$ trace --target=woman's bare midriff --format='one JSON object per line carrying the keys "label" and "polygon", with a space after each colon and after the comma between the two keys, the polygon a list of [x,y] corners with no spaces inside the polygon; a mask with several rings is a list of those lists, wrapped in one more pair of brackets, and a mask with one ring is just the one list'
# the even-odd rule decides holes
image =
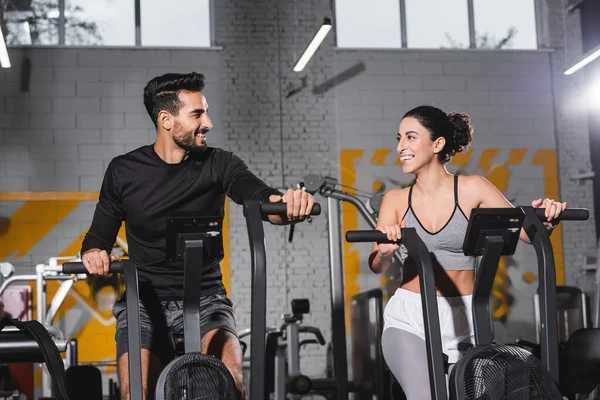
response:
{"label": "woman's bare midriff", "polygon": [[[458,270],[456,271],[435,271],[435,278],[438,296],[442,296],[449,297],[469,295],[473,293],[474,288],[475,274],[475,270]],[[401,288],[418,293],[420,293],[420,280],[418,274],[415,277],[401,284]]]}

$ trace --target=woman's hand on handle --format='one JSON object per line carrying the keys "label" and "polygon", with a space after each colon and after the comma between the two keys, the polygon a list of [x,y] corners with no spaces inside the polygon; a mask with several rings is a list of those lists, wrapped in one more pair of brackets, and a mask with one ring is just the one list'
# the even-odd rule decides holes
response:
{"label": "woman's hand on handle", "polygon": [[[400,225],[397,224],[393,225],[388,225],[377,228],[387,236],[388,240],[396,242],[400,240],[402,236],[401,229],[406,227],[405,221],[401,221]],[[399,249],[399,245],[395,243],[377,243],[377,247],[379,252],[382,256],[388,256],[392,254]]]}
{"label": "woman's hand on handle", "polygon": [[567,207],[567,202],[560,203],[548,198],[542,199],[541,198],[532,201],[532,207],[537,208],[545,208],[545,214],[547,221],[543,222],[547,229],[551,230],[557,225],[550,222],[556,219]]}
{"label": "woman's hand on handle", "polygon": [[100,275],[98,276],[108,275],[111,261],[119,261],[121,256],[115,255],[109,256],[107,252],[103,250],[95,248],[87,251],[83,254],[81,258],[83,264],[90,275]]}

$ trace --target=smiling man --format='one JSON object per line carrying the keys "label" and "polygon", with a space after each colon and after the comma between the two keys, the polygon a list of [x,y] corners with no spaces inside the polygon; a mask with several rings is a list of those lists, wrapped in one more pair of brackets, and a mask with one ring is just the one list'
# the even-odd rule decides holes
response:
{"label": "smiling man", "polygon": [[[183,263],[167,263],[165,251],[166,217],[169,212],[193,211],[222,216],[226,194],[239,205],[248,200],[287,203],[287,217],[272,216],[268,219],[274,224],[303,221],[313,208],[314,198],[303,191],[289,189],[284,195],[267,185],[248,170],[243,161],[231,152],[207,146],[207,137],[213,126],[208,114],[208,103],[203,93],[204,75],[196,73],[184,74],[168,74],[152,79],[144,89],[144,105],[156,128],[157,137],[154,144],[141,147],[112,160],[107,168],[91,226],[82,243],[82,261],[90,274],[107,275],[110,261],[119,257],[109,255],[122,222],[125,221],[130,256],[138,269],[140,290],[140,324],[142,352],[142,380],[145,399],[153,399],[155,383],[161,370],[175,356],[170,334],[183,334]],[[223,251],[221,242],[220,257],[204,266],[201,276],[201,299],[200,304],[202,340],[202,351],[220,358],[232,374],[243,399],[247,398],[242,379],[242,353],[237,335],[232,305],[223,286],[220,265]],[[113,307],[116,325],[117,360],[122,399],[129,399],[126,303],[124,296]]]}

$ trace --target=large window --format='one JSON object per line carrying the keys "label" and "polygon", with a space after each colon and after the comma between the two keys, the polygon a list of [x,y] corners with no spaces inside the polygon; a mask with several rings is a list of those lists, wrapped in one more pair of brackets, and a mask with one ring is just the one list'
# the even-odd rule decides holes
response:
{"label": "large window", "polygon": [[398,0],[371,0],[368,4],[363,0],[337,0],[336,5],[337,44],[339,47],[390,48],[401,47],[401,37],[399,4]]}
{"label": "large window", "polygon": [[499,46],[503,48],[516,49],[533,49],[537,48],[535,11],[534,1],[514,0],[491,1],[487,0],[474,0],[474,23],[477,43],[477,47],[495,48]]}
{"label": "large window", "polygon": [[211,31],[210,0],[170,0],[165,10],[165,3],[152,0],[140,0],[140,37],[136,39],[136,2],[132,0],[65,0],[64,10],[59,10],[59,0],[0,0],[0,21],[3,31],[7,32],[6,37],[8,44],[19,45],[59,45],[138,46],[169,47],[209,47],[211,43]]}
{"label": "large window", "polygon": [[368,4],[362,0],[336,0],[336,20],[337,46],[343,48],[475,48],[519,49],[537,49],[535,0],[506,0],[502,1],[474,0],[374,0]]}
{"label": "large window", "polygon": [[56,39],[58,36],[58,0],[42,0],[28,5],[26,1],[10,0],[0,1],[0,21],[7,44],[32,45],[47,45],[56,44]]}
{"label": "large window", "polygon": [[149,46],[192,47],[207,47],[211,45],[210,12],[210,0],[168,0],[169,10],[179,10],[179,12],[165,12],[165,2],[153,0],[141,0],[141,37],[142,45]]}
{"label": "large window", "polygon": [[[135,1],[110,0],[66,0],[66,12],[65,45],[72,45],[86,44],[112,46],[135,46]],[[71,21],[76,18],[75,24]]]}
{"label": "large window", "polygon": [[413,48],[437,48],[444,47],[469,48],[469,30],[468,9],[466,0],[405,0],[406,4],[407,38],[408,47]]}

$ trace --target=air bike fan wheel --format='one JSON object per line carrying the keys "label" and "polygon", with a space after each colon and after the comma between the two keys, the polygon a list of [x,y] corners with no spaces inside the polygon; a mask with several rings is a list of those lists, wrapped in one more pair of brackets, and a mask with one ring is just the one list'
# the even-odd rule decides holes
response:
{"label": "air bike fan wheel", "polygon": [[561,400],[562,396],[556,384],[535,356],[529,352],[516,346],[504,345],[489,345],[473,348],[463,356],[452,370],[450,381],[457,383],[454,391],[458,390],[464,392],[460,398],[467,400]]}
{"label": "air bike fan wheel", "polygon": [[195,352],[186,354],[173,360],[161,374],[157,386],[160,390],[161,398],[157,392],[157,399],[172,400],[228,400],[239,399],[239,394],[236,388],[233,378],[228,370],[220,360],[212,356]]}

